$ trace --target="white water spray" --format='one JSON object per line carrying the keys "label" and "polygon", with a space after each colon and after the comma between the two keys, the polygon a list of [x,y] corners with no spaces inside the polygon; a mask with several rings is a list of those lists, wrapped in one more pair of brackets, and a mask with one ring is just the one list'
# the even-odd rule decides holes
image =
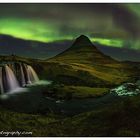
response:
{"label": "white water spray", "polygon": [[34,83],[34,82],[38,82],[39,80],[39,79],[36,73],[33,68],[29,65],[27,65],[27,75],[29,79],[29,82]]}
{"label": "white water spray", "polygon": [[26,85],[24,71],[23,73],[23,68],[21,64],[20,65],[21,77],[22,86],[25,86]]}
{"label": "white water spray", "polygon": [[6,65],[5,68],[6,76],[7,82],[9,89],[8,89],[10,92],[15,90],[15,89],[19,88],[19,85],[17,80],[12,70]]}

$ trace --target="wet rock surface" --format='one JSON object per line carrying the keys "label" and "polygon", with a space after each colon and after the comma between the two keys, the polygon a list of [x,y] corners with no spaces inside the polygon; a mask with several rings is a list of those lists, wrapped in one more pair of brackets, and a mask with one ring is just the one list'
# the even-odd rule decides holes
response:
{"label": "wet rock surface", "polygon": [[139,80],[134,83],[125,83],[115,88],[110,90],[110,93],[114,93],[118,95],[119,96],[132,96],[140,94],[140,80]]}

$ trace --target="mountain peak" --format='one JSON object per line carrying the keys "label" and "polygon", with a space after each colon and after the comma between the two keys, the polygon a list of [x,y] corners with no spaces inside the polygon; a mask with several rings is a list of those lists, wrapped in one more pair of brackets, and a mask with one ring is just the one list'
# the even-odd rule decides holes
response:
{"label": "mountain peak", "polygon": [[92,42],[90,41],[88,37],[84,35],[81,35],[77,38],[76,39],[72,46],[78,46],[76,47],[81,46],[79,47],[84,46],[93,46]]}
{"label": "mountain peak", "polygon": [[88,39],[88,37],[84,35],[81,35],[77,38],[85,39],[83,38]]}

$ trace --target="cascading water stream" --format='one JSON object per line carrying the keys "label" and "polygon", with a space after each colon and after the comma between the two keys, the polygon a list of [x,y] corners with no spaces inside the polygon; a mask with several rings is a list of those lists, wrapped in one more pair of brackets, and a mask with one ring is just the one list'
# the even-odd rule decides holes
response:
{"label": "cascading water stream", "polygon": [[[24,87],[27,85],[35,85],[39,83],[38,81],[40,81],[37,74],[33,68],[32,67],[32,66],[26,64],[20,63],[16,63],[16,67],[14,63],[10,64],[5,64],[4,66],[0,66],[0,91],[1,95],[3,93],[12,93],[22,91],[25,89],[27,90],[28,89]],[[23,87],[25,88],[22,88]]]}
{"label": "cascading water stream", "polygon": [[23,64],[23,65],[25,69],[25,71],[26,75],[25,73],[27,80],[26,78],[26,83],[29,84],[31,84],[30,73],[29,75],[28,67],[27,66],[29,65]]}
{"label": "cascading water stream", "polygon": [[21,77],[22,86],[25,86],[26,84],[24,73],[22,65],[20,64]]}
{"label": "cascading water stream", "polygon": [[31,83],[38,82],[39,80],[39,79],[36,73],[33,68],[29,65],[27,65],[27,75],[29,79],[30,84]]}
{"label": "cascading water stream", "polygon": [[17,80],[13,72],[9,67],[9,66],[6,65],[5,68],[6,76],[8,87],[8,91],[10,91],[10,92],[15,90],[20,87],[19,86],[19,85]]}

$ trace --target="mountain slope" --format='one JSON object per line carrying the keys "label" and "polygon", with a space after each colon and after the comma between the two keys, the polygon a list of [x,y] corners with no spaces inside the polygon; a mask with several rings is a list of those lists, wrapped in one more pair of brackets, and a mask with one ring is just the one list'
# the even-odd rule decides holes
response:
{"label": "mountain slope", "polygon": [[43,64],[46,66],[44,66],[46,73],[47,78],[49,78],[58,82],[71,85],[93,86],[98,87],[96,86],[103,87],[107,87],[107,86],[119,84],[125,81],[126,81],[136,75],[137,72],[130,66],[124,63],[115,60],[110,57],[105,55],[98,50],[90,41],[86,36],[82,35],[76,39],[72,46],[63,52],[50,59]]}
{"label": "mountain slope", "polygon": [[71,47],[63,52],[54,57],[52,60],[66,62],[72,63],[76,62],[84,64],[93,64],[95,63],[100,64],[98,63],[104,64],[110,63],[114,63],[118,62],[114,60],[110,57],[105,55],[99,51],[96,47],[97,46],[94,46],[88,38],[89,37],[87,37],[83,35],[81,35],[81,36],[77,38]]}

